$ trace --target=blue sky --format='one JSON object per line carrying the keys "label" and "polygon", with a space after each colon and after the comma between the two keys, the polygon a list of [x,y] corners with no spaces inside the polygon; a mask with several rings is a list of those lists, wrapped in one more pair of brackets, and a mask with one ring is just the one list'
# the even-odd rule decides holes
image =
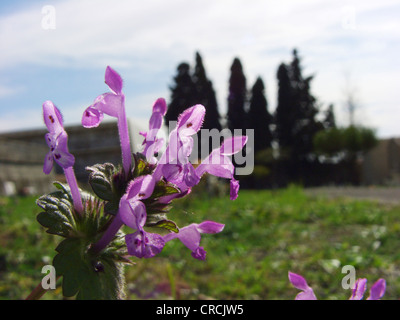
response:
{"label": "blue sky", "polygon": [[[83,110],[100,94],[108,90],[104,82],[104,71],[108,64],[119,72],[124,80],[128,117],[147,121],[154,101],[159,97],[171,98],[169,90],[178,63],[185,61],[193,65],[196,50],[202,55],[208,76],[213,81],[221,114],[225,115],[229,68],[234,58],[239,57],[243,65],[249,90],[259,75],[264,79],[270,113],[276,108],[276,71],[280,63],[290,61],[292,48],[296,47],[302,60],[305,75],[315,74],[311,89],[323,108],[333,102],[339,124],[347,125],[348,116],[345,109],[346,90],[351,90],[357,103],[356,122],[376,129],[380,137],[400,136],[400,89],[400,66],[398,59],[400,52],[400,3],[392,0],[343,1],[289,0],[276,1],[254,0],[151,0],[147,1],[129,0],[110,1],[106,0],[60,0],[56,1],[0,1],[0,132],[43,127],[41,115],[41,105],[46,100],[52,100],[62,111],[66,125],[79,123]],[[50,12],[44,9],[52,5],[55,20],[48,20]],[[54,29],[46,29],[50,22],[54,22]]]}

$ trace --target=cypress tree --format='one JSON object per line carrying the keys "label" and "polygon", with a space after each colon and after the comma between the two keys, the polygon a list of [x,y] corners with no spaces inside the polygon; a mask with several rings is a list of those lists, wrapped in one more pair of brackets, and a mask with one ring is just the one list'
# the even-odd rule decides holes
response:
{"label": "cypress tree", "polygon": [[336,121],[334,112],[334,108],[333,104],[330,104],[325,112],[325,117],[323,121],[324,128],[327,129],[336,128]]}
{"label": "cypress tree", "polygon": [[272,122],[272,117],[267,108],[268,106],[266,97],[264,92],[265,88],[263,80],[259,76],[252,88],[251,95],[250,104],[248,112],[248,127],[254,130],[254,152],[256,153],[261,150],[266,149],[271,147],[272,137],[270,126]]}
{"label": "cypress tree", "polygon": [[275,131],[276,139],[279,144],[280,150],[290,148],[293,144],[293,135],[292,131],[294,127],[295,121],[294,113],[293,96],[293,91],[290,80],[288,66],[282,62],[279,67],[277,72],[278,88],[278,97],[277,106],[275,112]]}
{"label": "cypress tree", "polygon": [[174,78],[174,85],[170,87],[171,93],[171,101],[168,106],[168,109],[165,116],[165,123],[168,127],[169,121],[177,121],[178,116],[186,109],[196,104],[196,89],[194,83],[190,74],[190,67],[188,63],[180,63],[177,68],[177,74]]}
{"label": "cypress tree", "polygon": [[239,59],[235,58],[232,64],[230,69],[231,73],[229,81],[228,109],[227,115],[228,125],[229,130],[233,131],[235,129],[245,129],[245,105],[247,92],[246,89],[246,79],[244,75],[242,65]]}
{"label": "cypress tree", "polygon": [[[220,115],[218,111],[218,106],[214,89],[211,81],[207,77],[205,69],[203,63],[202,58],[198,52],[196,52],[196,62],[194,72],[192,77],[194,85],[195,85],[196,97],[195,96],[196,103],[202,104],[205,108],[206,112],[203,124],[202,129],[209,129],[207,130],[216,129],[221,132],[222,128],[220,121]],[[199,148],[203,145],[207,142],[202,140],[201,130],[198,135],[199,140]],[[211,138],[208,142],[208,146],[209,146],[207,155],[212,149],[212,141]],[[199,153],[201,150],[199,149]]]}
{"label": "cypress tree", "polygon": [[293,50],[293,58],[290,64],[287,65],[283,63],[279,66],[277,74],[278,82],[278,103],[275,114],[276,136],[280,151],[282,174],[283,172],[290,181],[301,179],[305,184],[314,179],[316,160],[313,141],[316,133],[323,129],[323,124],[315,119],[319,111],[316,99],[311,93],[311,86],[312,76],[304,77],[302,71],[300,60],[297,54],[297,50]]}
{"label": "cypress tree", "polygon": [[289,157],[294,161],[308,160],[313,150],[313,137],[318,131],[322,129],[322,124],[316,120],[316,116],[319,112],[315,98],[310,91],[310,87],[312,76],[304,78],[301,71],[300,60],[297,54],[297,50],[293,50],[293,59],[290,65],[281,64],[277,73],[279,87],[278,96],[278,103],[275,116],[276,122],[276,133],[279,146],[289,152]]}

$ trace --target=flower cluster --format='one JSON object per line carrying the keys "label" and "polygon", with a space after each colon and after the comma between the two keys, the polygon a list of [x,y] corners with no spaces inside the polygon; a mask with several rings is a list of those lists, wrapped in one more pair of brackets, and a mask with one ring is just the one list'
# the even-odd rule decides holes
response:
{"label": "flower cluster", "polygon": [[[288,277],[293,286],[302,292],[298,293],[295,299],[298,300],[317,300],[317,299],[312,288],[308,285],[306,280],[300,275],[290,272],[289,271]],[[379,279],[374,283],[370,289],[370,294],[367,300],[378,300],[382,298],[385,292],[386,286],[386,281],[383,279]],[[354,287],[352,291],[352,295],[350,296],[349,300],[361,300],[363,297],[367,288],[366,284],[368,279],[362,278],[356,280]]]}
{"label": "flower cluster", "polygon": [[[125,241],[128,254],[140,258],[151,258],[161,252],[167,242],[177,238],[189,249],[195,259],[205,260],[206,252],[200,243],[202,233],[217,233],[223,230],[224,224],[212,221],[197,223],[180,228],[172,221],[165,218],[169,206],[174,199],[188,195],[193,187],[198,184],[205,173],[230,180],[230,199],[234,200],[238,197],[239,183],[234,177],[234,168],[230,156],[241,151],[247,141],[247,136],[237,136],[227,139],[195,168],[189,160],[194,144],[192,136],[200,131],[205,115],[205,107],[199,104],[190,107],[179,116],[175,129],[170,132],[168,144],[161,156],[157,157],[164,144],[163,140],[157,137],[167,109],[166,101],[161,98],[155,102],[149,124],[149,131],[140,133],[143,137],[143,150],[135,155],[131,153],[129,134],[125,110],[125,97],[122,91],[123,81],[119,74],[109,66],[105,73],[105,82],[111,91],[98,96],[84,112],[82,118],[82,125],[87,128],[99,126],[105,114],[117,118],[122,154],[122,169],[118,171],[111,165],[92,167],[89,179],[95,194],[106,203],[104,209],[111,217],[107,227],[91,248],[92,252],[99,253],[108,246],[122,226],[127,225],[133,232],[125,235]],[[49,174],[54,160],[64,168],[72,195],[75,211],[82,212],[87,205],[82,205],[82,199],[72,168],[75,158],[68,152],[67,135],[64,129],[61,114],[51,101],[46,101],[43,105],[44,119],[49,132],[46,137],[50,150],[45,161],[44,172]],[[154,233],[146,231],[145,226],[154,226],[168,230],[168,232]]]}

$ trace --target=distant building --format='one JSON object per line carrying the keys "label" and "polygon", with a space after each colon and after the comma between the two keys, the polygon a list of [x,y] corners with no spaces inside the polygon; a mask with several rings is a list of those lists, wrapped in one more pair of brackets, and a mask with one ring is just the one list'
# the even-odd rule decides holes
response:
{"label": "distant building", "polygon": [[[51,187],[51,182],[55,180],[63,181],[63,170],[56,164],[50,177],[45,175],[42,171],[44,158],[48,151],[48,147],[45,141],[44,136],[47,132],[46,128],[35,130],[27,130],[0,134],[0,194],[7,194],[12,188],[13,183],[19,193],[22,186],[38,193],[48,192]],[[121,163],[121,152],[117,121],[103,121],[99,127],[89,129],[85,128],[80,125],[69,126],[65,126],[65,129],[68,134],[68,143],[69,151],[75,156],[75,163],[74,168],[77,179],[81,183],[86,183],[88,175],[85,169],[88,166],[98,163],[110,162],[116,165]],[[140,122],[129,119],[128,125],[131,136],[131,148],[132,152],[137,152],[143,139],[139,134],[144,128],[140,127]]]}
{"label": "distant building", "polygon": [[378,144],[365,155],[362,165],[361,176],[362,184],[369,185],[400,185],[400,138],[391,138],[389,139],[383,139],[378,142]]}
{"label": "distant building", "polygon": [[19,194],[36,194],[50,192],[51,184],[55,179],[54,171],[48,175],[43,174],[43,162],[44,156],[48,151],[48,147],[38,143],[5,139],[0,136],[0,195],[5,195],[9,196]]}

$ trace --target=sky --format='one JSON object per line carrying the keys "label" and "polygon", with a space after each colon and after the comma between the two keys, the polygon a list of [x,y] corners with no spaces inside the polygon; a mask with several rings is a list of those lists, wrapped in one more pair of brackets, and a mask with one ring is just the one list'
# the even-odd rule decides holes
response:
{"label": "sky", "polygon": [[104,82],[104,72],[108,64],[123,77],[128,117],[147,124],[153,103],[161,96],[170,102],[170,90],[177,67],[182,61],[194,66],[196,50],[201,54],[208,78],[212,81],[217,98],[221,115],[225,116],[227,109],[228,84],[231,64],[236,56],[241,61],[249,90],[259,76],[265,82],[269,112],[275,112],[277,87],[276,72],[279,64],[291,62],[293,48],[298,49],[304,76],[313,75],[311,90],[323,110],[333,103],[338,125],[347,126],[349,117],[345,106],[349,91],[356,102],[355,123],[376,129],[379,138],[400,137],[400,66],[398,59],[400,52],[400,2],[391,0],[342,1],[292,0],[269,1],[265,0],[116,0],[75,0],[35,1],[0,1],[0,132],[44,128],[42,117],[42,102],[52,100],[62,112],[66,125],[79,124],[83,112],[99,94],[109,91]]}

